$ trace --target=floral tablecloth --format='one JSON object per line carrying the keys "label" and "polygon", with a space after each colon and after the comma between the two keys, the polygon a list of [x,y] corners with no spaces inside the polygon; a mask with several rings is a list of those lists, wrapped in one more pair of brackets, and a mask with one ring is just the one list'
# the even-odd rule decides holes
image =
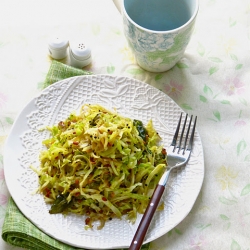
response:
{"label": "floral tablecloth", "polygon": [[[165,235],[151,243],[151,250],[196,249],[213,250],[218,249],[245,250],[250,249],[250,132],[250,70],[250,0],[200,0],[200,8],[194,34],[183,57],[173,69],[163,73],[149,73],[138,67],[123,35],[121,16],[111,0],[43,0],[31,1],[1,0],[0,17],[0,177],[0,227],[3,223],[9,195],[4,178],[3,154],[5,141],[16,117],[30,99],[43,90],[45,78],[51,63],[47,47],[48,39],[55,34],[61,34],[70,39],[78,37],[88,41],[92,50],[92,64],[84,68],[96,74],[111,74],[132,77],[154,86],[167,94],[185,111],[198,116],[198,129],[203,143],[205,162],[205,176],[202,188],[192,210],[182,222]],[[0,240],[0,249],[18,249]],[[68,57],[60,62],[68,64]]]}

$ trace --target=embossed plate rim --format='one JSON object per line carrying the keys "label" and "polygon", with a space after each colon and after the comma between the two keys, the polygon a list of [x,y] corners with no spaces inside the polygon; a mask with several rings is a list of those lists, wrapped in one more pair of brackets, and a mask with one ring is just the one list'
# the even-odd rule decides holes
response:
{"label": "embossed plate rim", "polygon": [[[133,114],[133,116],[138,115],[138,119],[145,120],[144,115],[151,115],[153,119],[161,119],[154,114],[152,110],[147,110],[147,105],[152,107],[163,116],[166,116],[166,111],[162,112],[161,107],[165,110],[165,104],[170,106],[179,113],[177,114],[173,113],[168,117],[173,120],[171,124],[177,119],[181,110],[179,106],[171,99],[159,90],[152,86],[135,79],[123,76],[105,75],[90,75],[88,76],[78,76],[62,80],[48,87],[30,101],[19,114],[7,139],[4,150],[4,164],[6,183],[12,197],[23,214],[44,232],[58,240],[73,246],[92,249],[106,249],[123,248],[128,247],[141,217],[140,215],[135,225],[131,225],[125,220],[115,220],[111,222],[101,231],[94,231],[89,233],[81,232],[82,228],[78,231],[79,217],[69,216],[67,220],[60,215],[51,216],[47,213],[48,207],[41,198],[41,195],[35,195],[27,194],[27,190],[32,190],[37,183],[37,176],[29,170],[28,164],[32,163],[36,164],[38,159],[32,159],[29,154],[36,152],[38,145],[46,134],[37,133],[37,129],[43,125],[50,125],[65,114],[68,114],[74,110],[69,110],[70,104],[76,108],[81,105],[81,101],[87,102],[85,97],[80,96],[78,102],[72,101],[70,95],[80,94],[84,93],[91,96],[91,100],[97,98],[101,104],[110,108],[121,105],[134,94],[132,102],[127,103],[128,107],[122,107],[118,108],[118,112],[123,115]],[[198,131],[196,134],[194,156],[190,159],[192,168],[188,166],[184,171],[176,173],[169,185],[169,190],[164,196],[165,210],[156,214],[152,222],[145,240],[145,243],[156,239],[165,234],[184,219],[191,209],[199,193],[204,177],[204,162],[202,145]],[[155,127],[160,128],[164,138],[172,137],[172,130],[167,131],[168,127],[162,129],[162,124],[156,120]],[[186,185],[193,191],[191,198],[190,196],[183,201],[182,197],[185,193],[182,188]],[[40,209],[43,214],[45,222],[36,217]],[[42,204],[41,207],[36,207],[31,203],[37,198],[38,204]],[[191,177],[193,183],[193,173],[197,178],[192,185],[189,183]],[[42,118],[38,123],[35,118],[38,113]],[[27,181],[28,177],[24,177],[28,172],[31,182]],[[101,83],[105,84],[107,88],[102,88]],[[94,88],[89,91],[87,87]],[[165,140],[164,145],[168,145]],[[133,105],[136,109],[132,110]],[[118,103],[119,99],[122,104]],[[108,105],[104,105],[105,101]]]}

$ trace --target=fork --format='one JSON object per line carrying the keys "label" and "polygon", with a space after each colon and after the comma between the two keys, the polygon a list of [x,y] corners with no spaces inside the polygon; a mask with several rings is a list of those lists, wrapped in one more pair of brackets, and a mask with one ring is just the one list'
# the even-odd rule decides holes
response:
{"label": "fork", "polygon": [[[179,132],[181,125],[182,117],[182,113],[181,113],[177,127],[170,146],[167,151],[167,161],[169,166],[167,172],[166,170],[157,185],[149,203],[145,212],[142,218],[135,234],[132,240],[130,245],[129,250],[138,250],[140,249],[154,214],[162,196],[164,191],[171,171],[174,169],[186,166],[191,154],[197,118],[196,116],[193,124],[192,131],[191,130],[192,122],[193,116],[191,115],[187,129],[185,134],[185,129],[187,121],[188,115],[186,114],[184,122],[182,128],[179,138]],[[190,130],[191,134],[189,138],[189,136]]]}

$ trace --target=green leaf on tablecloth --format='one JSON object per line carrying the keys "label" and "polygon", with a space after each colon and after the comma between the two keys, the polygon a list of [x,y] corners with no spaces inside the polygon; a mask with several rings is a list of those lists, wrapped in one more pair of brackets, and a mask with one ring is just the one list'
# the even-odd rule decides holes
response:
{"label": "green leaf on tablecloth", "polygon": [[237,21],[234,19],[230,17],[229,22],[230,27],[234,26],[235,24],[236,26]]}
{"label": "green leaf on tablecloth", "polygon": [[133,69],[129,69],[128,68],[127,73],[134,75],[143,74],[144,72],[144,70],[139,68],[131,68]]}
{"label": "green leaf on tablecloth", "polygon": [[0,42],[0,48],[6,45],[8,43]]}
{"label": "green leaf on tablecloth", "polygon": [[242,68],[243,66],[243,64],[237,64],[235,68],[235,70],[238,70]]}
{"label": "green leaf on tablecloth", "polygon": [[220,214],[220,218],[223,220],[229,220],[229,219],[226,215],[222,214]]}
{"label": "green leaf on tablecloth", "polygon": [[199,223],[195,225],[195,227],[201,229],[199,228],[203,228],[203,224],[202,224]]}
{"label": "green leaf on tablecloth", "polygon": [[188,68],[188,65],[184,63],[180,62],[179,61],[176,65],[177,67],[181,69],[186,68]]}
{"label": "green leaf on tablecloth", "polygon": [[173,232],[173,230],[171,230],[167,233],[168,237],[172,237],[171,236]]}
{"label": "green leaf on tablecloth", "polygon": [[226,230],[228,230],[230,228],[231,224],[231,222],[229,221],[223,225],[223,229]]}
{"label": "green leaf on tablecloth", "polygon": [[109,75],[110,74],[114,73],[115,69],[115,66],[111,65],[107,67],[107,71]]}
{"label": "green leaf on tablecloth", "polygon": [[204,96],[200,95],[200,101],[205,102],[203,103],[207,102],[207,98]]}
{"label": "green leaf on tablecloth", "polygon": [[213,112],[213,114],[216,118],[219,122],[221,120],[221,116],[219,110],[218,112],[217,110]]}
{"label": "green leaf on tablecloth", "polygon": [[210,224],[202,224],[198,223],[200,224],[195,225],[195,227],[200,229],[203,230],[208,227],[212,225]]}
{"label": "green leaf on tablecloth", "polygon": [[122,34],[121,30],[115,27],[112,27],[111,29],[113,33],[115,33],[117,35],[121,35]]}
{"label": "green leaf on tablecloth", "polygon": [[232,205],[236,203],[237,203],[237,201],[228,199],[224,197],[219,197],[219,201],[224,204],[228,205]]}
{"label": "green leaf on tablecloth", "polygon": [[236,55],[234,54],[230,54],[231,59],[235,61],[239,60],[238,59]]}
{"label": "green leaf on tablecloth", "polygon": [[163,76],[163,74],[157,74],[155,77],[155,79],[156,81],[161,79]]}
{"label": "green leaf on tablecloth", "polygon": [[179,234],[177,235],[182,235],[182,233],[178,228],[174,228],[175,233]]}
{"label": "green leaf on tablecloth", "polygon": [[211,88],[206,85],[205,85],[203,89],[203,92],[206,94],[213,95],[213,92]]}
{"label": "green leaf on tablecloth", "polygon": [[238,245],[238,241],[237,243],[234,239],[232,241],[230,250],[241,250],[241,248],[239,244]]}
{"label": "green leaf on tablecloth", "polygon": [[211,223],[207,224],[201,229],[203,230],[208,227],[212,225]]}
{"label": "green leaf on tablecloth", "polygon": [[192,110],[192,107],[187,104],[183,104],[179,105],[184,109],[187,110]]}
{"label": "green leaf on tablecloth", "polygon": [[242,189],[241,194],[241,196],[244,196],[250,193],[250,184],[248,184]]}
{"label": "green leaf on tablecloth", "polygon": [[209,75],[211,75],[217,72],[218,71],[218,67],[211,67],[209,70]]}
{"label": "green leaf on tablecloth", "polygon": [[240,141],[237,145],[237,154],[238,156],[246,149],[247,145],[246,141],[244,139]]}
{"label": "green leaf on tablecloth", "polygon": [[246,162],[250,162],[250,154],[249,154],[245,156],[244,161]]}
{"label": "green leaf on tablecloth", "polygon": [[243,98],[239,98],[239,101],[246,106],[248,105],[247,100]]}
{"label": "green leaf on tablecloth", "polygon": [[222,100],[221,102],[222,104],[226,104],[229,105],[227,104],[231,105],[231,102],[227,100]]}
{"label": "green leaf on tablecloth", "polygon": [[220,58],[216,57],[208,57],[208,58],[210,61],[218,63],[222,62],[222,60]]}
{"label": "green leaf on tablecloth", "polygon": [[9,117],[5,117],[6,122],[12,125],[14,121],[13,119]]}
{"label": "green leaf on tablecloth", "polygon": [[197,51],[199,55],[204,56],[205,52],[205,47],[201,44],[199,42],[198,46]]}
{"label": "green leaf on tablecloth", "polygon": [[168,237],[171,237],[173,233],[173,232],[179,235],[182,235],[182,232],[177,228],[175,228],[171,230],[167,233]]}

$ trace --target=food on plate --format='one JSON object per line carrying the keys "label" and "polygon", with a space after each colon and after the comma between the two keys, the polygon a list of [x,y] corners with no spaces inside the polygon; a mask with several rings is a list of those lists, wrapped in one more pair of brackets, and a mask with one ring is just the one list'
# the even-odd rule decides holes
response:
{"label": "food on plate", "polygon": [[137,213],[144,213],[153,191],[166,167],[166,150],[159,144],[161,139],[150,120],[145,127],[141,121],[124,117],[99,105],[84,104],[78,112],[70,114],[68,118],[54,126],[45,128],[50,132],[51,136],[43,141],[45,148],[39,155],[40,165],[38,169],[31,167],[39,175],[39,185],[38,192],[43,194],[46,202],[52,204],[49,212],[53,214],[58,213],[73,213],[84,215],[86,228],[92,228],[95,222],[99,222],[98,229],[102,229],[106,221],[126,215],[128,220],[133,223],[137,217]]}

